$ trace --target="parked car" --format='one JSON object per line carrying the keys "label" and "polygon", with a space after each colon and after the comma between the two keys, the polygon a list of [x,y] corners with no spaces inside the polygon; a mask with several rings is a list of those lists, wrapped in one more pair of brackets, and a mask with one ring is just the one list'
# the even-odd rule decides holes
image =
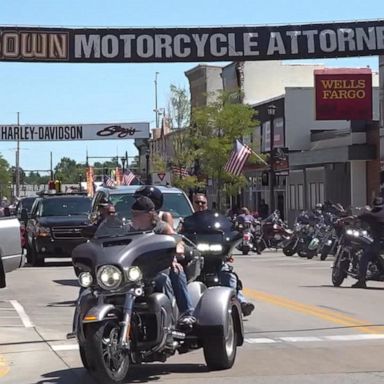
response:
{"label": "parked car", "polygon": [[[118,217],[124,221],[128,221],[132,218],[131,207],[134,202],[133,194],[139,186],[135,185],[136,186],[119,186],[111,188],[103,187],[98,189],[92,201],[91,220],[95,220],[98,213],[98,205],[100,201],[107,200],[111,202],[114,206]],[[184,192],[178,188],[165,186],[156,186],[163,194],[164,202],[162,208],[163,211],[167,211],[171,213],[174,219],[175,230],[178,226],[181,219],[191,215],[193,212],[193,207],[190,201]]]}
{"label": "parked car", "polygon": [[43,194],[37,198],[33,204],[29,218],[26,210],[22,210],[22,219],[27,221],[26,232],[27,230],[27,261],[34,266],[42,266],[46,257],[70,257],[73,248],[86,240],[82,235],[82,229],[89,224],[89,216],[91,205],[91,199],[84,194],[63,194]]}
{"label": "parked car", "polygon": [[22,251],[21,240],[20,225],[19,220],[15,217],[1,217],[0,220],[0,289],[6,286],[6,274],[14,270],[23,266],[24,262],[24,257]]}

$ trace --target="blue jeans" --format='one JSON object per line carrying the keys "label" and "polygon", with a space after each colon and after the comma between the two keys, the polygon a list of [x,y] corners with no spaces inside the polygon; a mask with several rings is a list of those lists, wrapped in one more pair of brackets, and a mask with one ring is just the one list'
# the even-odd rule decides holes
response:
{"label": "blue jeans", "polygon": [[193,313],[193,308],[192,304],[187,287],[187,280],[186,275],[184,271],[174,271],[172,267],[170,270],[169,276],[172,286],[176,300],[177,305],[181,314],[185,314],[190,315]]}
{"label": "blue jeans", "polygon": [[188,314],[188,315],[193,313],[193,308],[187,287],[187,281],[186,276],[184,272],[175,272],[172,268],[167,272],[159,273],[155,280],[156,282],[156,289],[164,293],[171,301],[175,298],[180,313],[183,314]]}
{"label": "blue jeans", "polygon": [[232,272],[233,268],[226,263],[225,262],[222,266],[221,270],[219,272],[219,277],[220,285],[225,286],[232,288],[236,291],[237,295],[237,297],[240,303],[246,303],[247,301],[244,296],[241,290],[238,289],[238,279],[236,275]]}

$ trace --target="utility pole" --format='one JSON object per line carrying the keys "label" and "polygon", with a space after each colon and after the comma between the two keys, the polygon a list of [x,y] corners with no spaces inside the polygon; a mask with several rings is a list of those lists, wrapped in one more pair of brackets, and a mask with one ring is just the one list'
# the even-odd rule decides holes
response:
{"label": "utility pole", "polygon": [[53,172],[53,154],[51,150],[50,155],[50,177],[52,181],[54,177]]}
{"label": "utility pole", "polygon": [[157,85],[158,85],[157,79],[159,74],[159,72],[156,72],[155,75],[155,82],[154,80],[155,86],[155,110],[154,108],[155,114],[155,121],[156,125],[155,128],[159,128],[159,124],[158,107],[158,89]]}
{"label": "utility pole", "polygon": [[20,187],[20,163],[19,165],[20,159],[20,138],[19,140],[20,132],[20,127],[19,122],[20,124],[19,117],[20,119],[20,114],[21,113],[17,112],[17,118],[18,134],[17,139],[16,158],[16,171],[15,169],[16,174],[15,176],[16,188],[15,193],[16,197],[19,197]]}

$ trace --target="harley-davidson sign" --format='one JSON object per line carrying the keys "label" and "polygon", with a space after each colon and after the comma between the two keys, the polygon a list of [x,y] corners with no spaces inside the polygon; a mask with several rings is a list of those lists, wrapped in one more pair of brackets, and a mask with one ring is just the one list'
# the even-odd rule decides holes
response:
{"label": "harley-davidson sign", "polygon": [[72,124],[50,125],[0,125],[0,141],[59,141],[82,140],[117,139],[128,139],[149,138],[149,123],[143,122],[141,123],[122,123],[100,124]]}
{"label": "harley-davidson sign", "polygon": [[156,28],[148,29],[126,28],[79,29],[24,27],[0,27],[0,60],[5,61],[52,62],[92,62],[96,63],[119,62],[188,62],[250,60],[275,60],[378,55],[384,54],[384,19],[359,22],[349,22],[279,26],[261,26],[194,28]]}
{"label": "harley-davidson sign", "polygon": [[372,120],[372,74],[370,68],[352,69],[331,69],[315,70],[316,116],[316,120]]}

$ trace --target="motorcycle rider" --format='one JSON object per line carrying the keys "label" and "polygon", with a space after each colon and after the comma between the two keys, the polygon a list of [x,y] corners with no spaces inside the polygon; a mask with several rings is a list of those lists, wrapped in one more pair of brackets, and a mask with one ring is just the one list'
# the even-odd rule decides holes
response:
{"label": "motorcycle rider", "polygon": [[367,210],[356,217],[364,223],[369,225],[373,239],[373,244],[365,247],[363,254],[360,259],[359,262],[358,281],[352,285],[352,288],[366,288],[366,277],[369,261],[371,261],[378,257],[380,250],[380,241],[384,236],[384,201],[383,197],[375,197],[372,203],[372,210]]}
{"label": "motorcycle rider", "polygon": [[[229,262],[233,262],[232,254],[226,263],[224,262],[220,271],[219,272],[219,277],[221,285],[230,287],[236,290],[238,299],[241,305],[241,308],[244,316],[249,316],[253,311],[255,307],[252,303],[247,301],[244,296],[241,289],[238,288],[241,284],[236,273],[233,272],[233,267],[229,265]],[[208,204],[206,195],[199,193],[194,195],[193,204],[195,211],[194,215],[204,211],[208,210]]]}
{"label": "motorcycle rider", "polygon": [[162,220],[169,224],[174,229],[174,222],[172,214],[168,212],[161,210],[163,203],[163,195],[159,188],[152,186],[147,186],[145,185],[140,187],[136,190],[134,194],[134,198],[138,198],[140,196],[145,196],[150,198],[155,205],[155,209],[158,213],[158,217]]}
{"label": "motorcycle rider", "polygon": [[[185,254],[188,253],[183,244],[179,243],[177,247],[177,253],[170,269],[160,274],[157,280],[158,285],[161,287],[170,299],[175,298],[181,315],[178,321],[180,326],[191,327],[196,321],[193,312],[194,309],[188,292],[186,275],[182,266],[177,260],[185,259]],[[149,197],[138,195],[134,203],[131,208],[133,216],[131,225],[134,230],[153,230],[155,233],[172,235],[176,233],[173,228],[167,223],[160,219],[156,211],[156,205]],[[160,195],[154,192],[154,196],[157,196],[161,201]]]}

